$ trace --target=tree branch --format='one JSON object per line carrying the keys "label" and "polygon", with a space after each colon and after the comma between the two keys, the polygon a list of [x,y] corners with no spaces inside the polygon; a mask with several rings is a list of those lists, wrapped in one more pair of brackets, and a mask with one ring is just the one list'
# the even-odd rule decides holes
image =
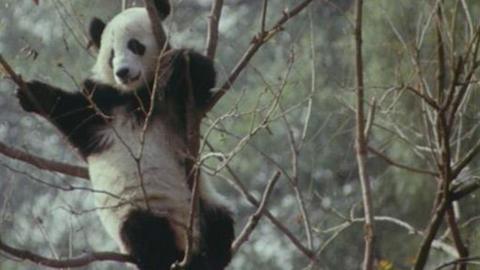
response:
{"label": "tree branch", "polygon": [[240,74],[244,69],[252,58],[260,48],[274,36],[281,31],[284,24],[297,15],[310,4],[314,0],[305,0],[299,4],[292,9],[288,12],[284,12],[283,16],[278,20],[270,30],[264,32],[260,32],[258,35],[253,38],[250,45],[246,51],[237,64],[231,72],[228,78],[207,104],[202,110],[204,114],[208,113],[232,86]]}
{"label": "tree branch", "polygon": [[236,253],[242,244],[247,241],[252,233],[256,227],[260,219],[264,214],[267,204],[267,203],[275,185],[281,175],[281,174],[278,170],[268,182],[261,199],[260,203],[255,213],[250,217],[246,226],[245,226],[240,234],[232,244],[232,254]]}
{"label": "tree branch", "polygon": [[444,198],[444,199],[437,208],[432,218],[427,230],[426,235],[422,243],[419,251],[416,256],[417,260],[412,270],[423,270],[425,266],[429,256],[430,248],[439,229],[443,219],[448,205],[448,201]]}
{"label": "tree branch", "polygon": [[[81,178],[88,179],[88,171],[86,168],[49,160],[44,158],[35,156],[20,150],[12,148],[1,142],[0,143],[0,153],[8,157],[22,161],[34,166],[40,169],[45,170],[53,171],[72,176]],[[6,61],[0,53],[0,62],[1,68],[12,80],[19,87],[20,91],[24,91],[27,87],[20,75],[16,74],[9,64]]]}
{"label": "tree branch", "polygon": [[362,190],[362,197],[364,209],[365,223],[365,244],[364,259],[362,269],[365,270],[372,270],[374,266],[374,221],[373,216],[374,216],[372,203],[370,181],[367,173],[366,164],[368,150],[367,149],[367,143],[365,135],[364,98],[363,64],[362,43],[362,20],[363,0],[356,0],[355,19],[355,53],[356,75],[357,106],[356,117],[356,154],[358,166],[358,174],[360,179]]}
{"label": "tree branch", "polygon": [[82,267],[94,262],[103,261],[112,261],[124,263],[126,262],[135,263],[134,259],[131,256],[123,254],[111,252],[97,252],[87,253],[77,257],[68,259],[53,259],[41,256],[36,254],[29,251],[18,249],[10,246],[6,244],[0,240],[0,250],[18,259],[23,260],[27,260],[39,265],[45,266],[53,268],[59,268]]}
{"label": "tree branch", "polygon": [[8,146],[0,141],[0,154],[18,160],[25,162],[38,168],[38,169],[51,171],[60,173],[71,176],[82,178],[88,180],[89,178],[88,170],[84,167],[72,165],[55,161],[50,160],[40,157],[32,155],[28,153]]}
{"label": "tree branch", "polygon": [[432,176],[438,176],[438,173],[428,170],[421,169],[412,167],[402,164],[399,163],[393,160],[385,154],[384,154],[370,146],[366,146],[368,147],[368,151],[376,155],[382,159],[386,162],[391,165],[411,172],[424,174]]}
{"label": "tree branch", "polygon": [[20,89],[26,89],[26,85],[21,76],[15,73],[11,67],[5,60],[1,54],[0,55],[0,64],[2,68],[5,72],[17,85]]}
{"label": "tree branch", "polygon": [[[158,46],[162,47],[163,46],[168,44],[168,42],[166,42],[166,37],[164,32],[162,28],[162,23],[161,14],[158,13],[157,8],[153,0],[143,0],[144,4],[149,16],[151,23],[155,39],[157,42]],[[169,0],[163,0],[168,4]]]}
{"label": "tree branch", "polygon": [[209,17],[208,31],[207,35],[206,48],[205,52],[206,56],[213,60],[215,58],[216,50],[218,43],[218,29],[223,7],[223,0],[215,0],[212,5],[211,11]]}

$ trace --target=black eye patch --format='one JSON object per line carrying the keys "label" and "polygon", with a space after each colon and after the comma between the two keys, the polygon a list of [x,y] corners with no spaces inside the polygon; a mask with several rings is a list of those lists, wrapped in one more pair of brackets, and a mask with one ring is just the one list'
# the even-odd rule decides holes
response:
{"label": "black eye patch", "polygon": [[112,48],[111,53],[109,59],[109,64],[110,68],[113,68],[113,61],[114,55],[114,51]]}
{"label": "black eye patch", "polygon": [[145,53],[146,47],[136,39],[130,39],[127,44],[127,48],[134,53],[141,56]]}

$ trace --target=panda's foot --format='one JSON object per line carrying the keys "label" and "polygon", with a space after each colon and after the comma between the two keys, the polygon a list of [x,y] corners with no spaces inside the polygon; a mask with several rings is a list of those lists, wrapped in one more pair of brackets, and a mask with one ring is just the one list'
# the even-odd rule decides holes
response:
{"label": "panda's foot", "polygon": [[208,264],[212,270],[223,270],[230,262],[232,257],[231,250],[231,245],[234,239],[234,223],[231,212],[227,208],[216,205],[212,205],[201,201],[201,206],[202,216],[204,219],[202,230],[203,237],[208,259]]}
{"label": "panda's foot", "polygon": [[162,217],[156,216],[149,212],[144,210],[134,210],[130,212],[122,226],[121,231],[121,238],[126,247],[128,252],[136,259],[139,270],[169,270],[172,264],[183,257],[183,252],[177,249],[174,232],[166,218]]}

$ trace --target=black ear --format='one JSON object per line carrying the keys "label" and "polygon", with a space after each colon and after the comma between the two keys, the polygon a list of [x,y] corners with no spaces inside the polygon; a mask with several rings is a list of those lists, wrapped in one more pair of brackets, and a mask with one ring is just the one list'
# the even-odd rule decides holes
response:
{"label": "black ear", "polygon": [[162,20],[166,18],[170,14],[171,8],[169,1],[170,0],[155,0],[154,2],[157,9],[159,15]]}
{"label": "black ear", "polygon": [[90,23],[89,30],[90,38],[94,45],[98,48],[100,48],[101,41],[101,37],[106,25],[101,19],[94,17]]}

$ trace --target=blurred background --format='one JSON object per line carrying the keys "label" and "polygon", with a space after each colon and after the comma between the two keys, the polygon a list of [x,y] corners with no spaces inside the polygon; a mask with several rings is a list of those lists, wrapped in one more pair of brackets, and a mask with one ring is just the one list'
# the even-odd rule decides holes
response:
{"label": "blurred background", "polygon": [[[270,177],[277,171],[283,172],[267,204],[271,215],[318,259],[313,264],[271,219],[263,217],[248,241],[239,250],[228,269],[236,269],[361,269],[364,242],[362,201],[354,150],[355,122],[355,75],[353,37],[353,0],[315,0],[304,11],[287,23],[283,29],[260,49],[228,93],[206,118],[203,125],[204,143],[202,154],[216,153],[205,160],[203,177],[214,183],[227,199],[235,213],[237,233],[256,210],[251,198],[259,200]],[[410,269],[423,238],[423,231],[430,221],[437,187],[432,125],[434,117],[422,100],[405,89],[423,84],[434,89],[437,67],[434,10],[440,1],[445,20],[443,26],[448,60],[465,53],[479,26],[480,2],[475,0],[449,1],[406,0],[392,1],[371,0],[365,2],[364,35],[364,56],[367,110],[376,101],[375,111],[368,144],[382,155],[369,153],[367,164],[372,186],[377,238],[375,254],[378,270]],[[86,251],[116,251],[116,246],[106,234],[96,215],[88,181],[36,168],[28,164],[0,155],[0,238],[10,245],[53,258],[72,257]],[[87,48],[86,28],[93,16],[108,20],[123,9],[121,1],[41,0],[38,6],[30,0],[0,0],[0,53],[25,80],[38,79],[75,92],[95,61],[95,52]],[[22,111],[16,100],[14,83],[4,77],[0,82],[0,142],[47,159],[85,166],[82,160],[53,127],[44,120]],[[225,0],[220,26],[218,50],[215,62],[220,86],[248,47],[260,28],[262,0]],[[174,48],[185,47],[204,52],[211,0],[173,0],[173,13],[164,23]],[[460,106],[455,127],[452,131],[452,162],[457,162],[479,139],[478,85],[475,70],[474,77]],[[476,191],[455,203],[455,213],[462,237],[472,257],[480,255],[480,200]],[[458,257],[447,226],[443,224],[431,249],[428,270]],[[272,27],[284,12],[300,2],[296,0],[268,0],[267,28]],[[13,258],[0,251],[0,269],[15,270],[46,268]],[[478,158],[473,158],[455,181],[461,184],[479,181]],[[80,269],[128,269],[124,264],[98,262]],[[127,1],[128,6],[140,6],[143,1]],[[467,269],[480,269],[473,264]]]}

